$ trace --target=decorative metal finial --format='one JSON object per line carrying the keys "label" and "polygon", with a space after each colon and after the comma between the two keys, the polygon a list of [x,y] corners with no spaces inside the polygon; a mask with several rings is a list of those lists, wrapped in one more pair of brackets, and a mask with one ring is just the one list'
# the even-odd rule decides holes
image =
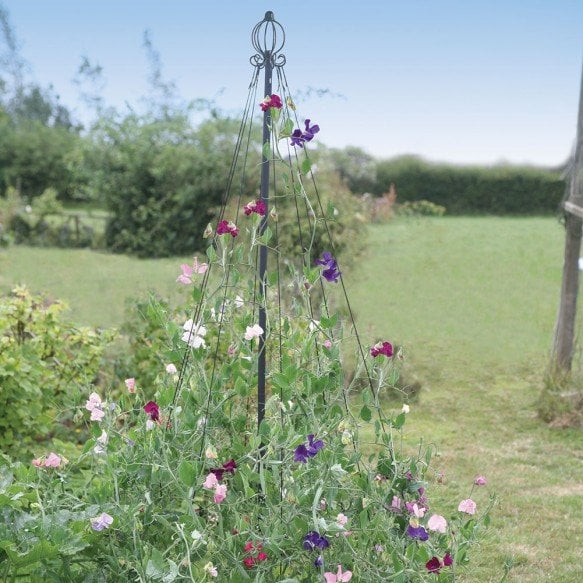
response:
{"label": "decorative metal finial", "polygon": [[253,29],[251,37],[252,44],[257,53],[249,59],[253,65],[261,68],[265,66],[266,59],[270,61],[272,66],[276,67],[280,67],[284,65],[286,61],[284,54],[279,54],[285,43],[285,33],[281,24],[275,20],[273,11],[267,11],[263,20],[258,23]]}

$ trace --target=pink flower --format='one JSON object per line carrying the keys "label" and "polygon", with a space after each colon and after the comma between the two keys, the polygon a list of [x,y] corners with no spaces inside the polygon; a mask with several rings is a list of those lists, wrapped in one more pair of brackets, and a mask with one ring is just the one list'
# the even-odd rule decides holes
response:
{"label": "pink flower", "polygon": [[153,401],[149,401],[143,408],[144,412],[149,416],[151,421],[156,422],[160,421],[160,412],[159,407],[157,403]]}
{"label": "pink flower", "polygon": [[387,341],[383,341],[385,342],[380,342],[376,344],[370,348],[370,352],[371,356],[376,357],[382,354],[390,358],[393,354],[393,347],[391,343]]}
{"label": "pink flower", "polygon": [[253,338],[257,338],[261,336],[264,332],[263,328],[257,324],[256,324],[252,326],[247,326],[245,335],[244,336],[245,340],[252,340]]}
{"label": "pink flower", "polygon": [[214,498],[214,502],[218,504],[222,502],[223,502],[226,497],[227,491],[227,486],[224,484],[220,484],[215,487]]}
{"label": "pink flower", "polygon": [[135,378],[129,378],[124,381],[124,383],[128,390],[131,394],[135,393],[136,389],[136,383]]}
{"label": "pink flower", "polygon": [[204,483],[203,482],[203,487],[207,489],[212,489],[216,487],[219,483],[217,478],[215,474],[211,472],[207,476]]}
{"label": "pink flower", "polygon": [[346,525],[348,521],[348,517],[342,513],[339,513],[336,518],[336,522],[339,526],[343,526],[342,527]]}
{"label": "pink flower", "polygon": [[463,512],[470,515],[474,515],[476,511],[476,503],[471,499],[466,499],[461,501],[458,507],[458,511]]}
{"label": "pink flower", "polygon": [[330,349],[332,347],[332,343],[331,340],[327,339],[323,342],[323,346],[327,349]]}
{"label": "pink flower", "polygon": [[192,266],[185,264],[181,264],[181,268],[182,272],[178,277],[176,281],[182,283],[186,285],[192,284],[192,278],[194,274],[203,274],[207,271],[208,267],[207,263],[198,263],[198,257],[194,257],[194,261]]}
{"label": "pink flower", "polygon": [[474,481],[474,484],[478,486],[483,486],[487,484],[487,481],[485,477],[481,475],[480,475],[476,477]]}
{"label": "pink flower", "polygon": [[36,467],[43,467],[44,465],[44,460],[41,458],[36,458],[31,461],[32,465]]}
{"label": "pink flower", "polygon": [[171,364],[166,365],[165,369],[168,374],[175,374],[179,371],[177,371],[177,367],[172,363],[169,363]]}
{"label": "pink flower", "polygon": [[217,231],[217,235],[231,234],[233,238],[237,236],[239,232],[239,230],[233,222],[225,220],[223,220],[218,223],[216,233]]}
{"label": "pink flower", "polygon": [[342,566],[338,564],[338,569],[336,574],[327,571],[324,575],[326,583],[330,583],[347,582],[351,580],[352,576],[352,571],[346,571],[342,572]]}
{"label": "pink flower", "polygon": [[446,519],[442,516],[435,514],[428,519],[427,528],[432,531],[436,532],[445,533],[447,528],[447,523]]}
{"label": "pink flower", "polygon": [[61,457],[56,454],[52,452],[47,456],[47,457],[44,463],[45,468],[46,467],[53,467],[58,468],[61,464]]}

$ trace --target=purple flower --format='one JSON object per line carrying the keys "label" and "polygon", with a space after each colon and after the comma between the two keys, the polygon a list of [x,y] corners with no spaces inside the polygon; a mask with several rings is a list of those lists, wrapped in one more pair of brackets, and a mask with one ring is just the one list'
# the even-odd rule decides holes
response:
{"label": "purple flower", "polygon": [[320,554],[315,560],[314,562],[314,566],[317,568],[321,567],[323,564],[323,558]]}
{"label": "purple flower", "polygon": [[227,462],[223,464],[221,468],[210,469],[210,473],[214,474],[218,481],[221,481],[225,472],[229,473],[234,474],[237,467],[236,461],[232,459]]}
{"label": "purple flower", "polygon": [[425,541],[428,540],[429,536],[427,532],[424,527],[420,526],[416,527],[409,525],[406,532],[407,535],[414,539],[417,539],[421,541]]}
{"label": "purple flower", "polygon": [[310,126],[310,119],[306,119],[305,122],[305,130],[302,135],[305,141],[310,141],[314,138],[315,134],[319,132],[320,130],[319,126],[317,125]]}
{"label": "purple flower", "polygon": [[302,131],[299,129],[295,129],[291,135],[291,144],[292,146],[296,146],[303,147],[303,142],[305,141],[302,135]]}
{"label": "purple flower", "polygon": [[310,119],[305,119],[305,130],[303,131],[300,129],[295,129],[291,135],[291,145],[294,146],[304,147],[304,142],[309,142],[314,138],[315,134],[321,130],[317,124],[310,126]]}
{"label": "purple flower", "polygon": [[316,265],[320,265],[324,267],[322,275],[328,282],[332,282],[336,283],[340,277],[341,273],[338,269],[337,263],[333,256],[328,252],[324,252],[321,259],[316,260]]}
{"label": "purple flower", "polygon": [[311,551],[317,548],[322,550],[329,547],[329,542],[325,536],[320,534],[316,531],[309,531],[305,536],[303,542],[303,548],[306,550]]}
{"label": "purple flower", "polygon": [[308,458],[313,457],[325,446],[322,440],[315,440],[314,434],[311,434],[307,436],[308,438],[308,443],[299,445],[295,450],[294,457],[294,461],[306,463]]}

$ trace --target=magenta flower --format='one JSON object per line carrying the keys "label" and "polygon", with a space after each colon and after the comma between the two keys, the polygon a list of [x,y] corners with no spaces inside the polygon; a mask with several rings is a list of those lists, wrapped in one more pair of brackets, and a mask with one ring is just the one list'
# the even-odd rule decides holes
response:
{"label": "magenta flower", "polygon": [[225,472],[229,473],[234,474],[237,467],[236,461],[232,459],[223,464],[221,468],[211,469],[210,472],[215,476],[217,480],[221,481]]}
{"label": "magenta flower", "polygon": [[474,515],[476,511],[476,503],[471,499],[467,499],[461,501],[458,507],[458,511],[463,512],[470,515]]}
{"label": "magenta flower", "polygon": [[389,358],[393,355],[393,347],[391,343],[387,341],[379,342],[370,348],[370,352],[371,356],[376,357],[382,354]]}
{"label": "magenta flower", "polygon": [[272,94],[271,96],[266,96],[264,100],[259,104],[262,111],[266,111],[267,109],[272,108],[281,109],[283,105],[280,96],[276,94]]}
{"label": "magenta flower", "polygon": [[143,408],[144,412],[148,415],[152,421],[159,421],[160,418],[159,407],[155,401],[149,401]]}
{"label": "magenta flower", "polygon": [[450,566],[453,564],[453,560],[449,553],[446,553],[442,561],[438,557],[434,556],[426,563],[427,570],[431,573],[439,574],[441,569],[446,566]]}
{"label": "magenta flower", "polygon": [[483,486],[487,484],[487,481],[485,477],[481,475],[480,475],[476,477],[474,481],[474,484],[478,486]]}
{"label": "magenta flower", "polygon": [[338,269],[337,263],[333,256],[328,252],[323,252],[322,257],[315,262],[316,266],[317,265],[323,266],[322,275],[328,282],[332,282],[336,283],[341,275],[341,273]]}
{"label": "magenta flower", "polygon": [[237,227],[232,221],[223,220],[218,223],[216,231],[218,235],[230,234],[233,238],[237,236],[239,232],[239,230]]}
{"label": "magenta flower", "polygon": [[307,462],[308,458],[314,457],[324,446],[323,440],[315,440],[314,434],[311,434],[306,437],[308,437],[308,443],[299,445],[295,450],[294,457],[294,461],[303,463]]}
{"label": "magenta flower", "polygon": [[248,204],[244,206],[244,211],[245,215],[250,216],[253,212],[263,217],[266,213],[266,206],[263,200],[259,199],[258,200],[249,202]]}

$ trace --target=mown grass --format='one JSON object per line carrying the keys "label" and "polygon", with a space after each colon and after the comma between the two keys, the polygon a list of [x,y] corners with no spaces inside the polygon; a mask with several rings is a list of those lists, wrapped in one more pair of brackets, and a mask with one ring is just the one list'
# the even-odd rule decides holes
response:
{"label": "mown grass", "polygon": [[22,246],[14,246],[0,254],[0,290],[8,291],[15,285],[25,284],[34,292],[46,292],[49,297],[66,301],[70,308],[70,318],[80,324],[107,327],[119,326],[124,317],[126,303],[129,299],[144,296],[149,290],[169,299],[177,297],[178,288],[175,281],[180,272],[179,264],[190,259],[162,259],[140,260],[121,255],[114,255],[86,250],[34,248]]}
{"label": "mown grass", "polygon": [[[467,497],[469,485],[477,473],[485,474],[500,499],[492,514],[492,525],[479,550],[472,553],[472,575],[461,580],[475,582],[500,581],[506,561],[515,563],[506,581],[533,583],[544,582],[575,583],[583,580],[581,545],[583,516],[582,435],[579,430],[551,429],[536,418],[536,406],[547,361],[559,299],[564,233],[554,218],[443,218],[403,219],[369,228],[368,250],[350,273],[345,273],[348,292],[363,339],[390,339],[406,348],[406,375],[420,377],[423,386],[419,401],[413,403],[406,428],[406,442],[412,447],[421,437],[435,445],[438,454],[434,459],[435,469],[446,473],[445,485],[431,484],[431,503],[445,515],[454,512],[460,499]],[[51,250],[13,247],[0,255],[0,288],[5,290],[15,283],[26,283],[34,290],[47,290],[51,296],[68,300],[74,318],[81,322],[105,326],[120,324],[126,299],[153,289],[166,297],[174,294],[180,259],[144,261],[86,251]]]}
{"label": "mown grass", "polygon": [[474,556],[472,575],[463,580],[475,582],[500,581],[505,561],[515,563],[506,581],[527,582],[577,582],[583,580],[581,545],[583,512],[582,453],[582,431],[549,428],[536,417],[536,408],[548,359],[560,290],[564,233],[557,221],[550,218],[438,218],[409,220],[371,228],[367,254],[348,278],[347,285],[360,327],[373,337],[393,339],[406,347],[408,366],[423,383],[420,401],[412,405],[407,427],[407,442],[412,445],[422,437],[435,445],[439,454],[434,460],[435,467],[446,474],[446,484],[431,486],[434,504],[454,510],[459,500],[468,496],[468,485],[478,473],[488,476],[490,488],[500,496],[488,535]]}

